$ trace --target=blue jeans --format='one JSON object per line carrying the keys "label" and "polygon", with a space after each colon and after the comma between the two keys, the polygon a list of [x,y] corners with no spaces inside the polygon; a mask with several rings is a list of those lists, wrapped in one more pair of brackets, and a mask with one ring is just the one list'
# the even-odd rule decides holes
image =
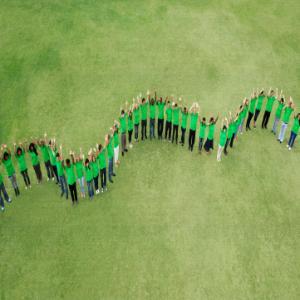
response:
{"label": "blue jeans", "polygon": [[4,202],[2,197],[1,194],[2,193],[4,198],[7,202],[11,202],[9,201],[9,197],[7,193],[3,182],[0,185],[0,204],[3,208],[4,206]]}
{"label": "blue jeans", "polygon": [[89,181],[87,181],[88,194],[89,194],[90,199],[92,199],[94,195],[93,182],[93,180]]}
{"label": "blue jeans", "polygon": [[150,119],[150,139],[154,138],[155,136],[155,119]]}
{"label": "blue jeans", "polygon": [[272,132],[275,133],[276,133],[277,128],[280,118],[276,117],[275,118],[273,125]]}
{"label": "blue jeans", "polygon": [[288,144],[290,148],[292,148],[294,144],[294,142],[297,136],[297,134],[292,131],[291,132],[291,133]]}
{"label": "blue jeans", "polygon": [[68,188],[66,180],[65,175],[61,175],[63,176],[59,176],[59,180],[61,189],[62,195],[65,194],[66,194],[66,198],[68,198]]}
{"label": "blue jeans", "polygon": [[82,176],[82,177],[77,179],[80,189],[81,193],[84,194],[85,194],[84,181],[84,176]]}
{"label": "blue jeans", "polygon": [[288,124],[283,122],[282,123],[281,128],[278,138],[280,141],[281,142],[283,142],[285,134]]}
{"label": "blue jeans", "polygon": [[109,180],[112,180],[113,172],[113,157],[111,158],[109,158],[109,167],[108,172]]}

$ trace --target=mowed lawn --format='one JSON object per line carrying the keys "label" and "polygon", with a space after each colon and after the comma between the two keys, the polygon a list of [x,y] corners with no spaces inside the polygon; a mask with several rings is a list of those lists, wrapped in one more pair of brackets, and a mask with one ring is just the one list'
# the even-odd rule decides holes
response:
{"label": "mowed lawn", "polygon": [[[299,252],[300,204],[300,138],[290,153],[271,133],[258,128],[241,136],[230,155],[217,164],[216,151],[210,156],[187,152],[187,148],[156,141],[135,144],[122,161],[114,183],[105,194],[98,196],[92,201],[80,200],[78,206],[72,207],[70,202],[60,198],[58,188],[50,181],[26,191],[20,174],[21,197],[15,199],[9,181],[5,181],[13,202],[0,217],[0,299],[291,299],[299,299],[300,273]],[[199,101],[202,115],[225,115],[230,110],[234,111],[243,97],[249,96],[253,88],[270,87],[283,89],[286,96],[292,95],[299,110],[300,106],[300,7],[298,1],[100,1],[11,1],[1,0],[0,8],[0,142],[9,144],[48,133],[64,145],[65,152],[83,147],[84,152],[101,141],[118,115],[121,104],[149,88],[161,95],[182,96],[189,105],[194,101]],[[274,108],[269,127],[273,124]],[[31,179],[36,180],[30,167]]]}

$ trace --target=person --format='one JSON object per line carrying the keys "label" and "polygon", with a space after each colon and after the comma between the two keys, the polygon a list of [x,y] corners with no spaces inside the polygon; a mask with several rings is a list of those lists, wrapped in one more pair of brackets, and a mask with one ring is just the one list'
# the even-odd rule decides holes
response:
{"label": "person", "polygon": [[156,109],[156,92],[155,94],[155,98],[152,98],[150,101],[149,109],[150,111],[150,140],[154,139],[155,137],[155,125]]}
{"label": "person", "polygon": [[49,181],[52,177],[54,180],[54,173],[52,168],[51,167],[50,158],[46,137],[47,139],[47,135],[45,132],[44,137],[44,139],[40,139],[37,144],[39,148],[42,153],[42,156],[44,163],[47,175],[47,181]]}
{"label": "person", "polygon": [[298,115],[294,115],[294,122],[291,131],[290,136],[287,147],[288,147],[289,151],[290,150],[293,148],[295,140],[299,132],[300,122],[300,113],[296,114]]}
{"label": "person", "polygon": [[126,145],[127,141],[126,139],[127,133],[127,126],[126,122],[127,116],[127,112],[128,102],[126,102],[125,105],[125,109],[123,109],[121,110],[121,114],[119,118],[121,131],[121,145],[122,149],[121,150],[122,156],[124,156],[124,153],[129,151],[128,150]]}
{"label": "person", "polygon": [[235,118],[234,117],[232,128],[233,126],[233,132],[230,142],[230,148],[233,148],[234,141],[236,140],[238,132],[238,128],[239,124],[240,116],[242,110],[242,106],[241,105],[239,109],[236,113]]}
{"label": "person", "polygon": [[188,150],[193,151],[193,149],[195,141],[196,128],[198,123],[199,110],[199,106],[197,102],[193,103],[190,109],[190,122],[189,139],[189,143]]}
{"label": "person", "polygon": [[70,151],[70,153],[71,161],[68,157],[66,160],[66,164],[65,168],[67,175],[67,182],[69,187],[70,195],[71,193],[72,204],[74,205],[75,201],[78,205],[77,191],[76,182],[76,178],[74,170],[74,164],[75,162],[74,157],[74,153]]}
{"label": "person", "polygon": [[10,149],[9,149],[6,144],[2,145],[1,150],[2,163],[4,164],[8,177],[11,182],[16,196],[19,196],[20,194],[15,172],[15,169],[12,162],[11,153]]}
{"label": "person", "polygon": [[224,148],[224,155],[228,155],[228,151],[227,149],[230,142],[234,134],[235,128],[235,123],[232,117],[231,112],[229,112],[229,119],[227,133],[227,137],[226,142]]}
{"label": "person", "polygon": [[[110,128],[112,134],[114,145],[114,162],[116,167],[118,167],[120,163],[119,156],[119,132],[118,134],[119,123],[115,120],[112,128]],[[97,195],[97,192],[96,193]]]}
{"label": "person", "polygon": [[226,143],[227,137],[228,122],[227,118],[225,118],[222,120],[222,124],[220,134],[220,138],[218,150],[217,155],[217,161],[220,162],[221,160],[221,158],[222,152],[224,148]]}
{"label": "person", "polygon": [[277,108],[275,112],[275,117],[272,129],[272,132],[275,136],[277,132],[277,127],[280,120],[281,119],[282,111],[285,105],[285,101],[284,96],[281,95],[279,100],[278,98],[277,100],[278,104]]}
{"label": "person", "polygon": [[92,200],[94,196],[93,179],[93,171],[91,165],[90,167],[90,162],[88,158],[85,159],[84,168],[86,176],[87,187],[88,189],[88,193],[90,200]]}
{"label": "person", "polygon": [[[243,128],[244,122],[248,112],[249,102],[249,101],[246,97],[243,101],[241,111],[239,114],[238,125],[238,133],[243,134]],[[237,137],[239,135],[236,135],[236,139]]]}
{"label": "person", "polygon": [[158,113],[157,130],[158,139],[162,140],[163,131],[164,123],[164,110],[168,96],[164,102],[161,96],[158,102],[157,101]]}
{"label": "person", "polygon": [[139,103],[133,103],[133,108],[134,124],[134,130],[135,138],[135,142],[138,142],[139,125],[140,119],[140,108]]}
{"label": "person", "polygon": [[74,152],[75,165],[76,173],[77,177],[77,181],[79,185],[81,198],[85,198],[85,191],[84,180],[85,182],[83,166],[84,156],[82,152],[82,148],[80,148],[80,151],[78,156],[75,155],[75,153]]}
{"label": "person", "polygon": [[208,135],[205,143],[204,146],[205,151],[209,154],[214,148],[214,137],[215,125],[217,122],[219,117],[219,113],[218,116],[216,118],[212,117],[210,119],[208,126]]}
{"label": "person", "polygon": [[[0,202],[1,210],[4,211],[5,209],[5,207],[3,199],[4,198],[6,202],[10,203],[12,202],[9,196],[8,195],[8,194],[5,187],[3,177],[0,171]],[[2,196],[3,194],[3,198]]]}
{"label": "person", "polygon": [[48,149],[49,153],[51,166],[53,174],[55,175],[55,179],[54,180],[54,176],[52,176],[52,180],[54,181],[56,178],[56,184],[59,184],[59,179],[57,167],[56,161],[57,163],[56,156],[57,151],[56,146],[56,141],[54,137],[54,139],[50,140],[52,139],[49,140],[49,145]]}
{"label": "person", "polygon": [[181,106],[181,140],[180,142],[183,147],[185,143],[185,137],[187,122],[188,116],[189,116],[187,107],[185,106],[182,108]]}
{"label": "person", "polygon": [[148,90],[147,92],[147,100],[144,98],[142,98],[141,107],[141,138],[142,140],[147,139],[147,125],[148,109],[148,105],[150,97],[150,94]]}
{"label": "person", "polygon": [[246,131],[251,130],[251,126],[250,128],[252,118],[253,118],[255,111],[256,104],[257,100],[257,95],[255,91],[252,92],[254,93],[252,93],[250,102],[249,107],[248,117],[246,123]]}
{"label": "person", "polygon": [[66,179],[64,171],[65,167],[64,162],[62,150],[62,145],[60,145],[59,150],[60,151],[56,152],[56,168],[59,180],[59,184],[61,189],[61,196],[62,198],[64,194],[66,195],[66,199],[68,199],[68,188]]}
{"label": "person", "polygon": [[89,159],[91,167],[92,167],[93,175],[94,184],[95,192],[96,195],[100,193],[99,188],[99,172],[98,161],[96,157],[96,151],[92,151],[94,150],[92,149],[91,148],[88,154],[89,154]]}
{"label": "person", "polygon": [[105,140],[106,147],[108,156],[108,163],[109,161],[108,172],[109,182],[112,183],[113,183],[112,176],[116,176],[116,175],[113,171],[113,162],[114,156],[112,146],[112,137],[110,135],[106,135]]}
{"label": "person", "polygon": [[21,144],[20,142],[18,147],[16,147],[16,143],[14,143],[14,148],[15,156],[18,162],[20,172],[24,180],[25,185],[25,189],[31,188],[31,185],[30,178],[29,178],[27,166],[25,158],[25,150],[23,147],[22,142]]}
{"label": "person", "polygon": [[172,143],[176,142],[177,145],[178,143],[178,135],[179,117],[179,113],[180,109],[177,103],[175,102],[173,103],[172,116],[172,122],[173,126],[172,131]]}
{"label": "person", "polygon": [[289,97],[289,101],[287,106],[283,109],[283,113],[281,129],[278,137],[278,141],[281,143],[283,142],[286,130],[287,129],[291,114],[293,113],[294,109],[294,105],[293,101],[291,97]]}
{"label": "person", "polygon": [[31,159],[32,165],[36,175],[37,179],[37,183],[40,184],[42,181],[42,174],[40,166],[39,157],[38,150],[37,152],[37,147],[35,142],[31,142],[28,147],[28,151],[31,157]]}
{"label": "person", "polygon": [[272,109],[275,99],[276,99],[274,89],[273,91],[271,87],[267,96],[267,102],[265,110],[263,117],[262,123],[262,127],[263,129],[267,129],[267,127],[269,119]]}
{"label": "person", "polygon": [[98,147],[98,156],[100,171],[101,189],[101,191],[102,193],[107,190],[106,175],[106,148],[102,146],[102,144],[101,143]]}
{"label": "person", "polygon": [[264,89],[263,89],[259,92],[258,96],[257,103],[255,111],[253,126],[255,129],[256,127],[256,123],[260,113],[262,107],[263,101],[265,97]]}
{"label": "person", "polygon": [[131,148],[133,147],[132,142],[133,125],[133,114],[131,108],[128,113],[127,121],[128,125],[128,137],[129,147]]}
{"label": "person", "polygon": [[199,138],[198,149],[200,155],[202,152],[202,150],[204,142],[206,131],[207,126],[206,122],[206,118],[204,117],[202,117],[202,120],[200,122],[199,134]]}
{"label": "person", "polygon": [[169,99],[167,103],[166,113],[166,117],[165,132],[165,138],[166,140],[168,139],[170,143],[171,141],[172,124],[172,110],[171,105]]}

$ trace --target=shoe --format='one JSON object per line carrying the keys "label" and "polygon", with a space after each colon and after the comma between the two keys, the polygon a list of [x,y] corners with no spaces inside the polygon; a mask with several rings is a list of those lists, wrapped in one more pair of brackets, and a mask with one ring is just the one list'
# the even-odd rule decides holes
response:
{"label": "shoe", "polygon": [[32,187],[30,184],[29,188],[31,189]]}
{"label": "shoe", "polygon": [[131,148],[134,146],[131,144],[128,146]]}
{"label": "shoe", "polygon": [[5,209],[5,207],[1,207],[1,208],[2,213]]}
{"label": "shoe", "polygon": [[103,187],[101,190],[101,193],[105,192],[104,191]]}
{"label": "shoe", "polygon": [[288,150],[291,150],[293,148],[289,147]]}
{"label": "shoe", "polygon": [[108,180],[110,181],[108,182],[113,183],[113,180],[111,179]]}
{"label": "shoe", "polygon": [[105,187],[105,191],[107,191],[107,187]]}
{"label": "shoe", "polygon": [[286,146],[287,147],[289,147],[288,143]]}
{"label": "shoe", "polygon": [[26,185],[25,188],[26,191],[28,189]]}
{"label": "shoe", "polygon": [[11,198],[9,198],[7,202],[10,203],[12,202]]}
{"label": "shoe", "polygon": [[52,177],[52,181],[56,180],[54,179],[56,178]]}
{"label": "shoe", "polygon": [[113,172],[112,176],[116,176],[115,172],[114,174]]}
{"label": "shoe", "polygon": [[128,151],[127,147],[126,149],[124,149],[125,152],[129,152]]}

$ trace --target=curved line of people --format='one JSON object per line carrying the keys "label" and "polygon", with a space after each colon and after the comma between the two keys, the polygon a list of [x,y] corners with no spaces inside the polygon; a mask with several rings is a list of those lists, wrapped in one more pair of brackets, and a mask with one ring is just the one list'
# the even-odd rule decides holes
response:
{"label": "curved line of people", "polygon": [[[158,140],[164,140],[184,146],[187,127],[189,118],[188,150],[193,152],[196,136],[196,131],[198,126],[198,151],[201,155],[204,147],[205,152],[209,154],[214,150],[214,143],[215,127],[219,118],[219,114],[215,117],[210,117],[208,122],[205,117],[199,117],[200,106],[197,102],[193,103],[189,110],[180,97],[177,102],[173,97],[157,98],[156,91],[152,97],[149,91],[144,99],[141,94],[129,106],[127,101],[120,112],[119,121],[115,120],[110,133],[105,136],[104,144],[97,144],[96,148],[90,149],[86,158],[80,149],[79,153],[69,151],[69,157],[65,159],[62,146],[57,147],[55,138],[48,139],[46,133],[42,139],[33,139],[29,142],[14,144],[13,154],[7,145],[2,144],[0,155],[8,177],[11,182],[16,197],[20,196],[20,191],[13,162],[13,155],[16,160],[25,185],[25,189],[31,188],[31,180],[28,173],[26,158],[26,152],[30,155],[32,165],[39,185],[43,179],[40,162],[40,153],[44,163],[48,181],[53,179],[60,188],[61,197],[65,196],[67,200],[70,192],[72,204],[78,203],[77,187],[78,183],[81,198],[85,198],[87,185],[87,193],[90,199],[99,194],[107,191],[107,178],[111,184],[115,175],[114,168],[120,165],[119,154],[121,141],[121,153],[123,157],[128,150],[127,141],[128,136],[129,147],[133,148],[133,133],[135,142],[139,142],[139,132],[142,140],[148,139],[147,124],[149,118],[149,140],[156,138],[156,132]],[[295,106],[291,96],[286,101],[282,92],[275,91],[270,88],[269,92],[265,93],[264,89],[253,91],[249,99],[245,98],[235,113],[229,112],[228,117],[224,117],[221,123],[220,135],[217,154],[217,161],[221,161],[222,152],[228,156],[228,147],[232,148],[239,134],[243,134],[244,125],[246,121],[245,131],[251,130],[251,124],[255,129],[264,101],[266,103],[261,125],[262,129],[267,129],[271,113],[275,102],[277,102],[274,121],[271,132],[276,135],[280,119],[281,123],[278,140],[282,144],[292,114],[295,110]],[[300,113],[294,115],[294,119],[287,146],[290,151],[299,132],[300,122]],[[0,207],[3,212],[5,208],[4,201],[11,202],[5,187],[3,177],[0,169]],[[181,135],[179,140],[179,125],[181,129]]]}

